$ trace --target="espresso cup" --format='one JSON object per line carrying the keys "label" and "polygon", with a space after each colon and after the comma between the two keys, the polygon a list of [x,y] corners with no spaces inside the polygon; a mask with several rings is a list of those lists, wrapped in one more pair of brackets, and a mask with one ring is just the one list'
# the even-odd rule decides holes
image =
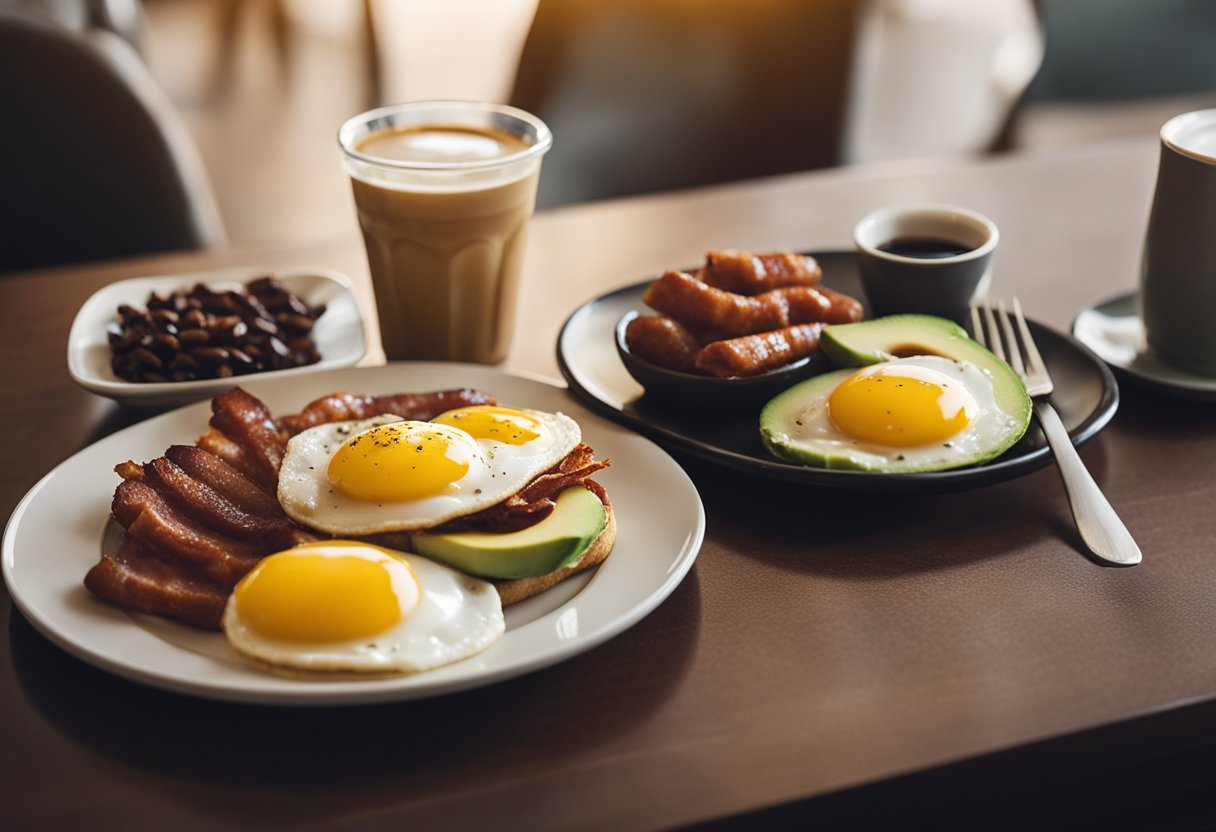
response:
{"label": "espresso cup", "polygon": [[999,240],[999,231],[991,220],[973,211],[949,205],[919,204],[878,209],[864,217],[855,227],[854,236],[861,282],[871,313],[876,316],[904,313],[928,314],[963,322],[974,299],[985,292],[990,281],[993,256]]}
{"label": "espresso cup", "polygon": [[1216,236],[1216,108],[1178,115],[1162,126],[1158,176],[1145,240],[1140,279],[1140,306],[1148,347],[1163,361],[1180,369],[1207,376],[1216,376]]}
{"label": "espresso cup", "polygon": [[368,257],[385,355],[389,360],[414,359],[456,360],[492,364],[504,361],[513,333],[517,292],[529,218],[533,212],[542,158],[553,140],[545,123],[520,109],[492,104],[448,101],[411,103],[375,109],[350,119],[339,129],[339,142],[344,154]]}

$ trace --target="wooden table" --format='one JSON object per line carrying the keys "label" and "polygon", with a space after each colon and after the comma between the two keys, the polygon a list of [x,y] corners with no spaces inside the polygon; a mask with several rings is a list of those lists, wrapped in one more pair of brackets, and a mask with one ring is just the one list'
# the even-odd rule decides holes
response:
{"label": "wooden table", "polygon": [[[53,647],[14,610],[0,616],[11,661],[0,662],[0,801],[7,828],[393,828],[648,829],[710,822],[819,820],[844,826],[958,820],[996,824],[1141,819],[1194,809],[1216,778],[1216,517],[1211,488],[1216,462],[1216,410],[1123,384],[1120,412],[1082,455],[1144,550],[1144,565],[1127,570],[1102,569],[1081,556],[1062,490],[1052,468],[969,493],[879,498],[749,480],[685,459],[707,509],[708,534],[693,573],[656,612],[608,644],[550,669],[493,686],[430,700],[371,707],[304,711],[212,703],[146,689],[94,669]],[[517,340],[506,367],[557,377],[553,345],[564,315],[585,300],[673,265],[696,262],[707,248],[848,248],[852,223],[876,205],[938,200],[969,206],[991,216],[1002,229],[996,283],[1020,295],[1030,315],[1063,330],[1084,304],[1133,287],[1156,166],[1156,144],[1138,140],[1034,156],[833,170],[702,190],[564,208],[540,215],[533,224]],[[72,385],[63,361],[70,317],[93,289],[120,277],[243,264],[315,264],[345,271],[367,288],[361,246],[355,238],[274,250],[171,256],[0,278],[0,419],[6,444],[0,503],[6,516],[37,478],[84,445],[139,418]]]}

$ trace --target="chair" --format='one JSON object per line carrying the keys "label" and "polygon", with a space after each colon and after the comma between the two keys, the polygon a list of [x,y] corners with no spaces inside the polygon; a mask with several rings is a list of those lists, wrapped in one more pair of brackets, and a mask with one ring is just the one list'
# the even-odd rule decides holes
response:
{"label": "chair", "polygon": [[5,129],[0,132],[0,192],[5,215],[0,233],[0,272],[155,252],[217,246],[225,241],[223,226],[203,164],[177,113],[152,79],[130,42],[111,30],[94,26],[74,27],[22,6],[0,6],[0,112],[4,113]]}

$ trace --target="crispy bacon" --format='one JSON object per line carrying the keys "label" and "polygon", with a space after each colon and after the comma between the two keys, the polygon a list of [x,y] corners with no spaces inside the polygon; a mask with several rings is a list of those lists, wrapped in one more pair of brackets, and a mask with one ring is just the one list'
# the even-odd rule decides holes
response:
{"label": "crispy bacon", "polygon": [[594,460],[592,447],[580,443],[557,465],[534,479],[516,494],[500,503],[478,512],[445,523],[432,530],[441,533],[461,531],[475,531],[501,533],[522,529],[534,524],[550,514],[555,506],[556,497],[567,488],[587,481],[594,473],[609,466],[611,460]]}
{"label": "crispy bacon", "polygon": [[[275,496],[260,488],[246,476],[219,457],[197,446],[175,445],[167,449],[165,457],[179,467],[191,478],[205,484],[241,511],[254,515],[272,518],[282,518],[284,514]],[[142,467],[136,466],[142,473]]]}
{"label": "crispy bacon", "polygon": [[265,553],[265,546],[241,540],[209,530],[172,505],[161,493],[146,482],[125,479],[116,489],[112,505],[112,514],[129,534],[152,548],[165,559],[184,561],[218,583],[234,585]]}
{"label": "crispy bacon", "polygon": [[338,421],[364,419],[383,414],[395,414],[405,419],[427,421],[448,410],[467,406],[497,403],[493,397],[475,390],[463,388],[443,391],[389,395],[355,395],[347,393],[335,393],[309,403],[300,413],[281,417],[278,421],[279,428],[291,436],[316,425]]}
{"label": "crispy bacon", "polygon": [[254,515],[244,511],[225,498],[206,482],[190,477],[184,470],[167,458],[162,457],[144,465],[145,477],[148,483],[179,506],[196,521],[213,530],[240,540],[263,541],[282,548],[287,548],[312,538],[279,512],[277,516]]}
{"label": "crispy bacon", "polygon": [[235,387],[213,399],[211,426],[241,446],[248,455],[250,473],[256,481],[269,487],[273,491],[277,486],[278,473],[286,446],[286,440],[279,431],[266,405],[240,387]]}
{"label": "crispy bacon", "polygon": [[84,584],[93,594],[118,606],[142,612],[170,617],[204,629],[217,629],[231,588],[224,588],[179,562],[164,560],[130,534],[124,533],[116,552],[103,557],[85,576]]}
{"label": "crispy bacon", "polygon": [[[461,405],[492,403],[494,399],[471,389],[388,396],[332,395],[312,403],[301,413],[275,422],[264,403],[237,387],[213,399],[211,427],[195,446],[171,445],[163,456],[146,463],[120,462],[115,469],[122,479],[114,494],[111,513],[124,530],[117,551],[105,554],[85,577],[85,584],[95,595],[122,607],[171,617],[202,628],[218,628],[225,603],[235,584],[261,557],[319,536],[286,517],[276,499],[277,474],[289,432],[326,421],[367,417],[388,412],[422,420]],[[556,466],[533,481],[507,502],[466,519],[464,527],[503,532],[530,525],[552,511],[557,493],[581,481],[607,502],[602,488],[587,477],[609,464],[593,460],[589,446],[581,445]]]}

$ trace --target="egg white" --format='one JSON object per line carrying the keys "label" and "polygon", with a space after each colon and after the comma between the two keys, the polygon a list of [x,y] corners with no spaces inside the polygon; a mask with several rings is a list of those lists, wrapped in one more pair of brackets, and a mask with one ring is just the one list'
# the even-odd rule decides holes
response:
{"label": "egg white", "polygon": [[287,516],[308,527],[338,535],[361,536],[385,532],[425,529],[493,506],[516,493],[535,477],[559,463],[582,439],[578,424],[565,414],[522,410],[537,422],[537,437],[519,446],[488,439],[475,439],[460,429],[444,425],[431,425],[457,446],[470,464],[464,477],[443,493],[408,501],[369,501],[352,498],[331,486],[326,473],[331,457],[348,438],[379,425],[403,421],[398,416],[386,415],[363,420],[323,424],[302,432],[289,441],[280,471],[277,497]]}
{"label": "egg white", "polygon": [[476,655],[494,644],[506,630],[500,597],[492,584],[463,574],[418,556],[397,552],[417,576],[421,591],[417,606],[388,630],[368,638],[326,643],[300,643],[269,637],[250,627],[240,616],[235,594],[229,597],[221,625],[234,651],[282,673],[320,673],[401,674],[429,670]]}
{"label": "egg white", "polygon": [[[912,366],[936,371],[962,384],[977,406],[971,420],[961,431],[945,440],[918,446],[900,447],[861,440],[845,433],[832,421],[828,401],[836,386],[825,386],[802,402],[793,418],[786,419],[781,426],[783,441],[828,460],[837,460],[828,467],[847,467],[861,470],[896,471],[941,470],[968,464],[983,449],[1004,446],[1025,429],[1024,423],[998,406],[991,377],[974,364],[936,356],[914,356],[871,365],[866,368]],[[842,380],[851,374],[841,373]]]}

